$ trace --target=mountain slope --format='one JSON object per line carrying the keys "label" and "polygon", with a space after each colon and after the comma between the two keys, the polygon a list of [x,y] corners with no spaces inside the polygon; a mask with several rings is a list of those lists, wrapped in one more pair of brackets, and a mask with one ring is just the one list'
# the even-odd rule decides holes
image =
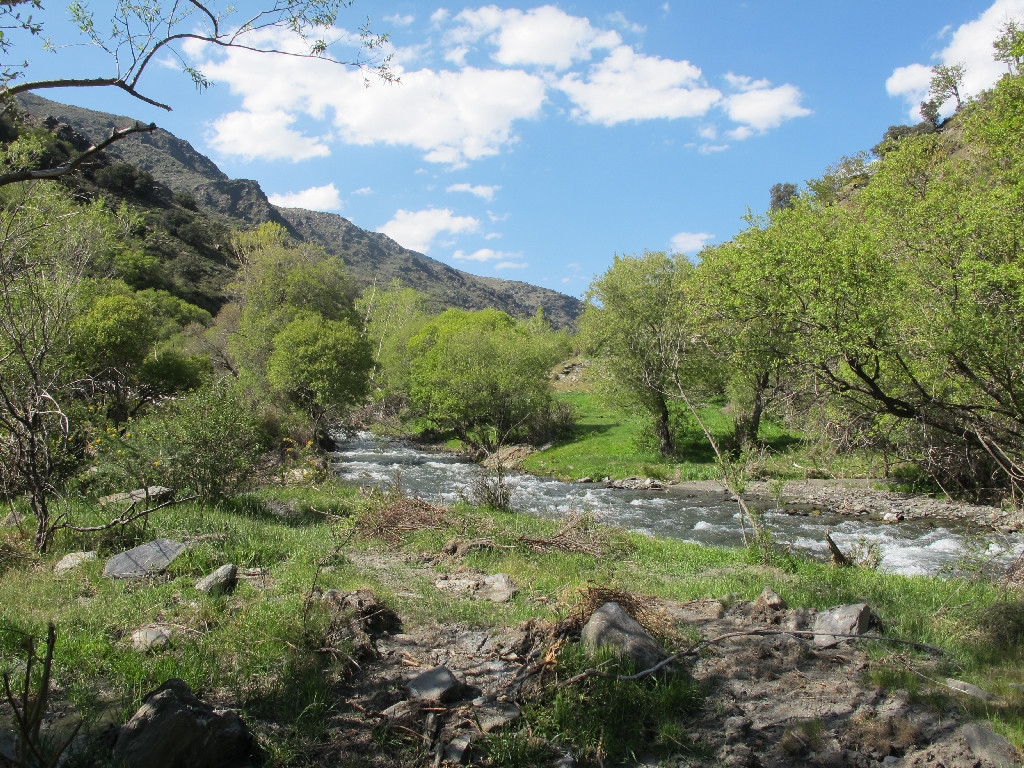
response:
{"label": "mountain slope", "polygon": [[[405,248],[383,234],[364,230],[339,215],[298,209],[279,208],[271,204],[256,180],[230,179],[212,160],[198,152],[187,142],[159,128],[152,133],[136,135],[110,146],[106,153],[149,174],[172,191],[190,194],[202,208],[228,220],[240,229],[270,221],[284,225],[295,239],[319,244],[330,254],[342,257],[355,282],[362,287],[387,285],[395,278],[425,294],[434,311],[453,306],[466,309],[496,308],[518,317],[532,316],[541,305],[555,327],[569,327],[582,309],[582,303],[573,297],[526,283],[472,275]],[[17,97],[23,110],[37,119],[69,124],[74,130],[95,142],[106,138],[112,129],[131,125],[133,119],[66,105],[28,94]]]}

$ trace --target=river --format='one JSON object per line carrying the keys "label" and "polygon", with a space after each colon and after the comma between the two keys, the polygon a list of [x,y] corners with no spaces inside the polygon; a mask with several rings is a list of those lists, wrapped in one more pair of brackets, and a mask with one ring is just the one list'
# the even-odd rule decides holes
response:
{"label": "river", "polygon": [[[644,533],[708,545],[739,546],[744,541],[737,504],[722,493],[694,493],[672,488],[665,491],[633,491],[609,489],[599,484],[570,483],[523,473],[511,473],[507,477],[514,487],[511,504],[515,510],[556,519],[573,512],[591,513],[597,521]],[[903,522],[893,525],[863,518],[853,519],[827,513],[814,515],[767,509],[763,514],[777,541],[823,558],[828,556],[824,536],[827,531],[846,553],[859,543],[875,544],[881,557],[880,569],[908,575],[941,574],[962,556],[967,540],[966,529],[949,523]],[[435,503],[450,504],[458,500],[482,469],[454,454],[424,451],[398,441],[375,438],[368,433],[340,437],[335,468],[341,478],[361,485],[374,486],[399,484],[406,493]],[[1008,540],[1018,555],[1024,548],[1024,538],[1018,535]]]}

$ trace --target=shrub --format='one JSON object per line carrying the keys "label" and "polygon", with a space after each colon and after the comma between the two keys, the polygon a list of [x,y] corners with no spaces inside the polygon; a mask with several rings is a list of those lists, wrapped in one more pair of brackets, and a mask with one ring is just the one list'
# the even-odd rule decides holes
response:
{"label": "shrub", "polygon": [[174,487],[181,494],[195,494],[204,502],[225,498],[244,486],[252,477],[261,449],[257,417],[233,388],[214,386],[194,391],[130,425],[122,436],[111,436],[105,445],[101,443],[101,471],[111,479],[144,487],[155,483]]}

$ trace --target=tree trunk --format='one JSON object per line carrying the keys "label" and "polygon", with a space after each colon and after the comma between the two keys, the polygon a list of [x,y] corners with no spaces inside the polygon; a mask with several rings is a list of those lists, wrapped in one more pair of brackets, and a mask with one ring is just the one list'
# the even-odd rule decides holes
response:
{"label": "tree trunk", "polygon": [[669,421],[669,413],[666,402],[663,398],[659,398],[657,403],[656,422],[655,427],[659,443],[660,454],[665,457],[670,457],[675,455],[676,449],[671,435]]}
{"label": "tree trunk", "polygon": [[753,386],[753,406],[750,414],[747,418],[739,419],[736,424],[737,430],[737,437],[741,445],[745,447],[757,443],[760,423],[764,410],[764,394],[769,382],[769,373],[765,372],[754,379]]}

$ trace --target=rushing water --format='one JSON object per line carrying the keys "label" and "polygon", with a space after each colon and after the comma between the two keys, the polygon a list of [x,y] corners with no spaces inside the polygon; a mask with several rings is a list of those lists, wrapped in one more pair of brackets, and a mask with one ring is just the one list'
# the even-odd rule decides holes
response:
{"label": "rushing water", "polygon": [[[741,520],[736,503],[723,493],[686,493],[674,488],[667,491],[632,491],[609,489],[595,484],[575,484],[527,474],[511,474],[507,477],[514,487],[512,502],[514,509],[556,519],[572,512],[588,512],[597,520],[636,531],[705,544],[733,546],[742,544]],[[934,574],[956,561],[963,551],[965,530],[913,521],[892,525],[873,520],[852,519],[830,514],[800,516],[767,509],[764,515],[776,539],[824,557],[828,552],[823,537],[828,530],[841,549],[848,552],[860,541],[876,545],[882,557],[881,569],[906,574]],[[343,479],[369,486],[400,484],[404,492],[437,503],[451,503],[457,500],[482,470],[454,454],[426,452],[397,441],[377,439],[364,432],[341,441],[336,470]],[[1021,536],[1016,536],[1012,542],[1018,553],[1024,549]]]}

